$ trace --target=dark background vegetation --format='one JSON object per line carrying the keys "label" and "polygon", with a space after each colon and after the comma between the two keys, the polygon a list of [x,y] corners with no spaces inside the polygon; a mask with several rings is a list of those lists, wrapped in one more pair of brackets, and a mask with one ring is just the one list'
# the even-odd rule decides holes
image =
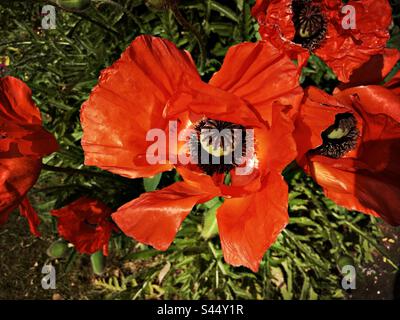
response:
{"label": "dark background vegetation", "polygon": [[[84,194],[101,199],[114,209],[144,192],[170,184],[176,177],[175,172],[168,172],[152,180],[130,180],[83,166],[83,154],[80,142],[82,132],[79,121],[80,106],[97,82],[100,71],[114,62],[137,35],[150,34],[170,39],[179,47],[189,50],[195,59],[202,77],[206,80],[218,69],[228,48],[237,43],[257,40],[257,25],[250,15],[252,1],[226,0],[179,1],[179,12],[150,6],[157,1],[129,0],[96,0],[85,11],[70,11],[57,7],[57,28],[53,30],[41,30],[41,8],[52,1],[0,1],[0,56],[8,56],[11,61],[9,73],[26,81],[33,91],[34,99],[42,112],[46,128],[56,135],[61,150],[43,160],[48,165],[64,168],[60,172],[44,171],[30,196],[43,221],[41,228],[43,238],[33,238],[28,232],[26,221],[14,213],[6,225],[0,228],[0,299],[272,299],[292,299],[395,298],[396,267],[399,263],[399,229],[391,228],[372,217],[345,210],[324,197],[319,187],[299,170],[293,170],[286,177],[290,187],[290,223],[265,256],[258,273],[254,273],[244,268],[234,268],[224,263],[215,223],[215,212],[211,203],[196,206],[182,227],[172,247],[163,253],[133,241],[120,234],[115,234],[111,242],[111,250],[104,273],[100,276],[93,273],[89,257],[77,254],[72,248],[62,259],[53,259],[46,255],[46,250],[53,241],[57,240],[56,224],[48,210],[64,206]],[[303,84],[312,83],[330,92],[336,81],[334,74],[317,58],[312,57],[302,76]],[[40,283],[42,265],[50,262],[57,268],[57,290],[42,290]],[[357,289],[346,293],[341,287],[342,276],[339,269],[345,264],[353,264],[357,269]],[[389,46],[400,48],[399,26],[400,8],[398,1],[392,1],[395,21]]]}

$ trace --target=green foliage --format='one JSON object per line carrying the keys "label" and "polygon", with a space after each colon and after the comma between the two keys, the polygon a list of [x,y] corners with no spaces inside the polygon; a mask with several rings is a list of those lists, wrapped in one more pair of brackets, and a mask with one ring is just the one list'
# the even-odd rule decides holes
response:
{"label": "green foliage", "polygon": [[93,271],[96,275],[102,275],[104,272],[106,265],[106,261],[105,256],[104,256],[102,251],[98,251],[94,253],[93,253],[90,258]]}
{"label": "green foliage", "polygon": [[[265,299],[339,299],[345,296],[340,285],[342,277],[340,271],[344,262],[352,261],[354,265],[359,267],[375,260],[374,253],[377,249],[386,256],[385,249],[379,246],[376,239],[382,238],[382,234],[374,218],[361,214],[346,211],[325,198],[313,181],[297,170],[290,180],[290,223],[267,253],[260,267],[260,271],[256,275],[245,268],[236,268],[224,263],[218,237],[205,240],[203,236],[204,231],[200,226],[203,220],[204,205],[199,205],[185,222],[172,246],[165,252],[160,252],[139,244],[135,246],[134,252],[126,255],[119,267],[119,276],[112,275],[96,281],[97,293],[103,295],[108,299]],[[135,272],[131,273],[131,264],[135,265]],[[214,207],[216,203],[207,205]],[[168,265],[168,273],[164,273]]]}
{"label": "green foliage", "polygon": [[317,86],[325,90],[331,94],[338,83],[336,76],[330,68],[319,58],[315,55],[312,55],[309,59],[307,65],[303,68],[301,77],[300,81],[304,87],[310,85]]}
{"label": "green foliage", "polygon": [[66,241],[62,240],[57,240],[51,244],[47,251],[48,256],[49,256],[52,258],[60,258],[64,257],[68,250],[68,244]]}
{"label": "green foliage", "polygon": [[143,179],[144,187],[145,191],[148,192],[156,190],[161,180],[162,176],[162,174],[161,173],[149,178],[145,178]]}
{"label": "green foliage", "polygon": [[[40,30],[40,9],[48,1],[0,1],[0,54],[11,58],[10,74],[25,80],[32,89],[34,99],[42,112],[46,128],[55,135],[60,145],[60,150],[43,160],[46,165],[67,168],[56,172],[44,170],[37,185],[31,193],[45,223],[50,224],[56,238],[56,223],[49,213],[50,209],[61,207],[84,194],[101,199],[115,209],[146,191],[152,191],[170,184],[180,178],[173,171],[147,179],[128,179],[92,168],[85,167],[83,153],[80,143],[82,132],[79,119],[80,108],[97,82],[101,70],[111,65],[137,35],[145,33],[170,39],[179,47],[190,51],[198,66],[202,76],[206,81],[220,67],[227,49],[238,42],[256,40],[256,22],[250,15],[251,1],[240,0],[230,1],[216,0],[180,1],[179,10],[192,28],[187,28],[171,10],[151,7],[141,0],[96,0],[84,11],[67,11],[57,8],[57,27],[53,30]],[[215,219],[216,210],[221,203],[218,198],[197,206],[185,221],[172,246],[164,253],[137,243],[120,234],[114,236],[110,243],[111,254],[106,268],[101,252],[91,256],[91,260],[95,273],[105,275],[95,278],[93,296],[109,299],[289,299],[318,299],[341,298],[345,295],[340,286],[340,267],[345,259],[352,259],[358,267],[376,258],[376,251],[385,256],[385,250],[377,244],[382,234],[375,218],[344,210],[325,198],[317,185],[296,168],[287,175],[290,188],[290,223],[267,253],[257,274],[243,268],[235,268],[226,264],[223,259]],[[302,84],[315,84],[330,92],[336,83],[334,73],[313,55],[303,73]],[[66,271],[79,270],[79,257],[73,251],[63,261]],[[398,35],[393,35],[392,44],[396,46]]]}
{"label": "green foliage", "polygon": [[204,208],[204,211],[200,214],[202,214],[204,218],[202,228],[201,236],[205,239],[209,239],[217,235],[218,235],[218,226],[216,216],[218,208],[222,205],[222,201],[217,197],[197,207],[199,211],[199,209]]}

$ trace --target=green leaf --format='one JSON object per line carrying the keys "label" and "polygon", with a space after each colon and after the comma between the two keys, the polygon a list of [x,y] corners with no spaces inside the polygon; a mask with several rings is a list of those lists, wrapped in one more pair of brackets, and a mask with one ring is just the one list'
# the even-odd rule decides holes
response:
{"label": "green leaf", "polygon": [[156,190],[160,182],[162,175],[162,173],[161,173],[152,177],[143,179],[144,187],[145,191],[148,192]]}
{"label": "green leaf", "polygon": [[104,272],[105,268],[106,260],[103,254],[102,250],[100,250],[92,254],[90,258],[93,271],[96,275],[102,275]]}
{"label": "green leaf", "polygon": [[282,264],[282,265],[286,273],[286,285],[282,286],[280,291],[282,295],[285,300],[292,300],[293,296],[293,276],[291,266],[290,267],[286,261]]}
{"label": "green leaf", "polygon": [[216,206],[219,206],[221,203],[221,199],[220,201],[219,197],[214,197],[214,198],[202,204],[207,208],[210,209]]}
{"label": "green leaf", "polygon": [[237,23],[239,23],[239,19],[235,12],[228,7],[223,5],[216,1],[211,1],[211,6],[210,4],[211,9],[218,12],[223,16],[225,16],[233,21],[234,21]]}
{"label": "green leaf", "polygon": [[217,235],[218,233],[218,226],[216,216],[217,211],[220,206],[221,206],[222,203],[223,202],[219,201],[215,203],[213,207],[208,210],[204,215],[204,219],[203,224],[201,235],[204,239],[209,239]]}
{"label": "green leaf", "polygon": [[76,10],[81,11],[87,9],[90,5],[90,0],[57,0],[57,4],[63,8],[71,10]]}
{"label": "green leaf", "polygon": [[165,253],[154,249],[150,249],[146,250],[132,253],[129,254],[124,257],[124,260],[130,260],[147,259],[153,257],[160,254],[161,254]]}
{"label": "green leaf", "polygon": [[306,276],[304,280],[300,296],[300,300],[307,300],[309,295],[310,287],[310,281],[309,277]]}
{"label": "green leaf", "polygon": [[62,240],[58,240],[54,242],[53,242],[47,250],[47,253],[50,257],[55,258],[60,258],[64,257],[68,250],[68,244],[66,241]]}

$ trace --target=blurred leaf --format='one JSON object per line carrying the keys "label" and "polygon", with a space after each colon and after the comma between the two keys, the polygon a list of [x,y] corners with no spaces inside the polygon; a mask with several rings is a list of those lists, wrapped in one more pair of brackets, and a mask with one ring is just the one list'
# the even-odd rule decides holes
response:
{"label": "blurred leaf", "polygon": [[163,173],[160,173],[150,178],[145,178],[143,179],[144,187],[145,191],[148,192],[156,190],[161,180],[162,174]]}
{"label": "blurred leaf", "polygon": [[103,254],[102,250],[100,250],[92,254],[90,258],[93,271],[96,275],[102,275],[104,272],[105,268],[106,260]]}
{"label": "blurred leaf", "polygon": [[218,209],[221,205],[223,203],[219,202],[218,203],[204,213],[204,220],[201,235],[204,239],[209,239],[217,235],[218,233],[218,226],[217,222],[216,215]]}

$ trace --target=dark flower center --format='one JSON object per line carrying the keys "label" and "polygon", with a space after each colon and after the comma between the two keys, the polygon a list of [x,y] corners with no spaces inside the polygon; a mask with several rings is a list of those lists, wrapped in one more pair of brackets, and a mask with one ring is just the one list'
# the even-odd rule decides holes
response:
{"label": "dark flower center", "polygon": [[296,31],[294,42],[299,44],[311,51],[319,47],[321,43],[325,38],[327,30],[327,24],[326,19],[319,4],[314,4],[312,0],[292,0],[293,21]]}
{"label": "dark flower center", "polygon": [[358,139],[360,135],[359,131],[357,127],[357,122],[354,116],[348,113],[336,115],[335,124],[330,127],[322,133],[323,143],[322,145],[314,150],[313,153],[323,155],[328,157],[337,159],[343,157],[347,153],[352,150],[356,148]]}
{"label": "dark flower center", "polygon": [[223,121],[210,119],[203,119],[194,127],[195,131],[190,138],[190,153],[192,158],[196,161],[198,166],[207,174],[211,176],[216,173],[227,173],[237,166],[240,165],[246,150],[246,133],[245,128],[241,125]]}

